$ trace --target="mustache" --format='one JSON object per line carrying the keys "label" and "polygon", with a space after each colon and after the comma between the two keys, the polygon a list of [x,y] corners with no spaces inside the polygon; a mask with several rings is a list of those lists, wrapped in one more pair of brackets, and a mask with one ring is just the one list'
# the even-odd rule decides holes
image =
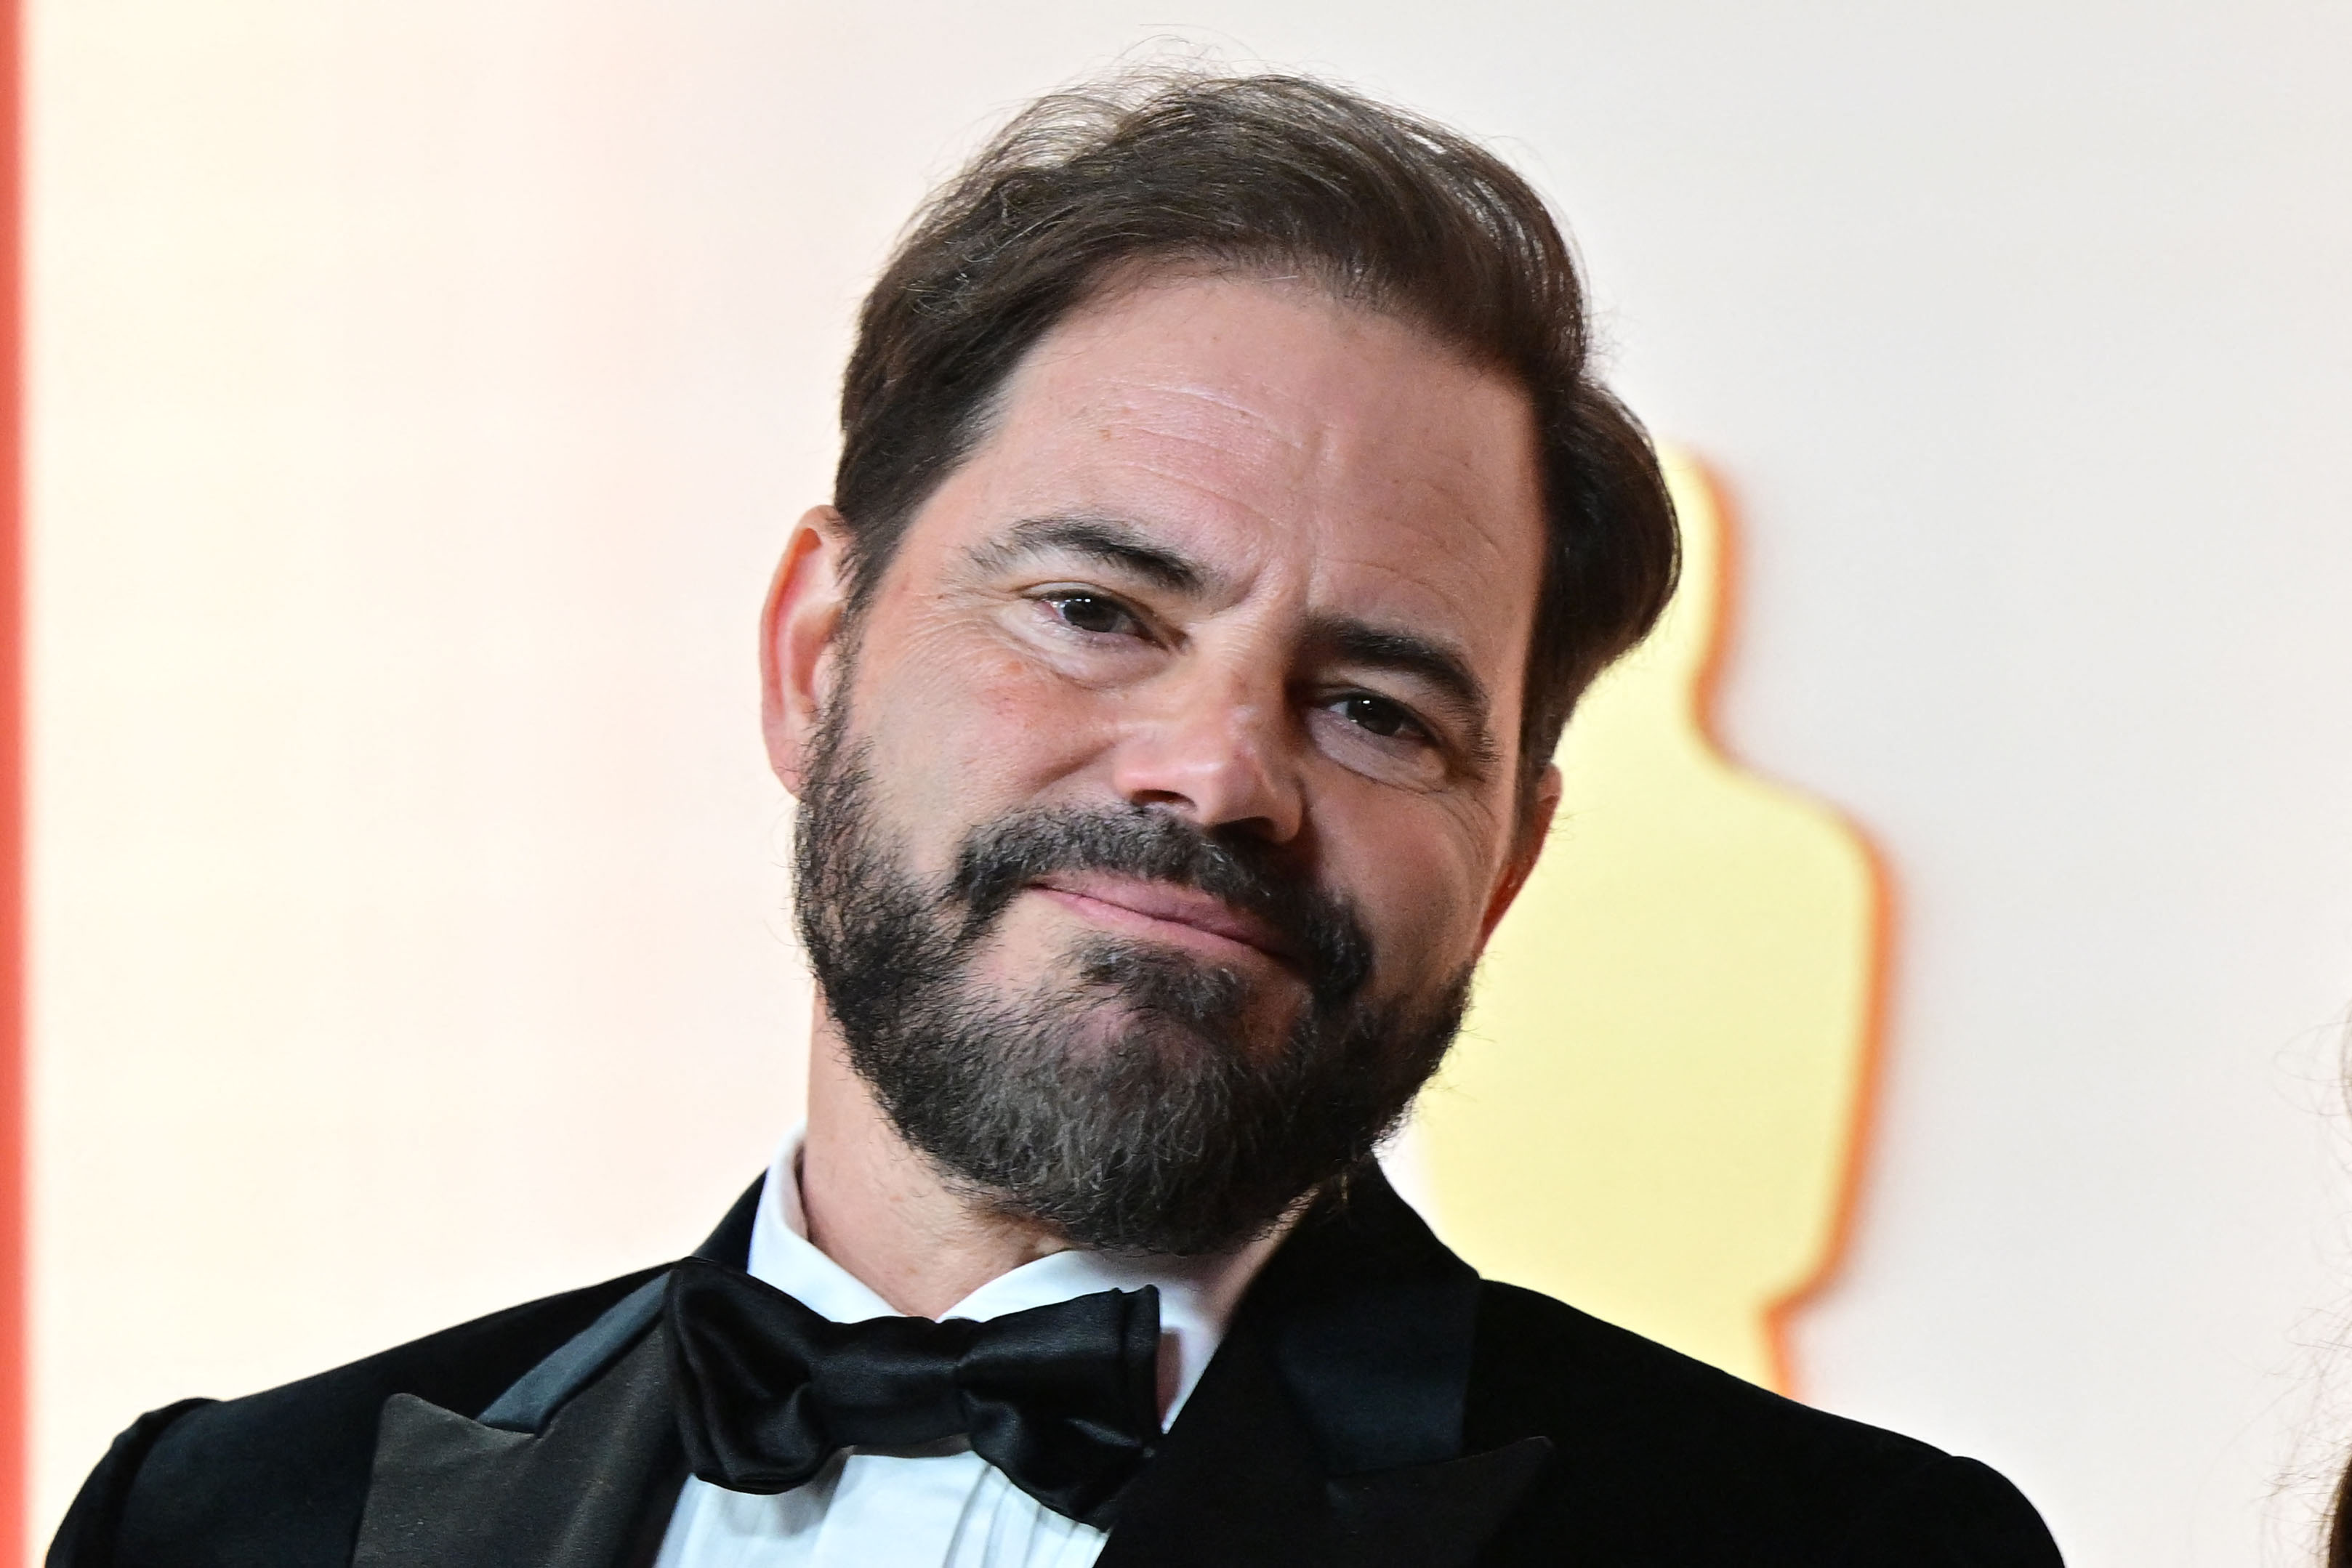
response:
{"label": "mustache", "polygon": [[959,946],[978,940],[1022,888],[1048,874],[1085,871],[1169,883],[1198,891],[1265,922],[1296,954],[1318,1006],[1335,1007],[1360,992],[1371,975],[1371,949],[1360,920],[1348,903],[1277,863],[1272,850],[1255,841],[1221,839],[1162,810],[1136,807],[1108,811],[1069,807],[1030,810],[982,825],[968,837],[959,852],[947,894],[965,911]]}

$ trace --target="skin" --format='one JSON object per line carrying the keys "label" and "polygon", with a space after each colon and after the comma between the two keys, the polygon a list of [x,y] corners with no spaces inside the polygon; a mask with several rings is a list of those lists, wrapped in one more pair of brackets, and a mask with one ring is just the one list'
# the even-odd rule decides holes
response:
{"label": "skin", "polygon": [[[1373,945],[1375,996],[1422,995],[1476,956],[1531,870],[1559,792],[1549,769],[1522,814],[1515,790],[1518,719],[1544,532],[1532,413],[1520,390],[1411,327],[1293,280],[1159,273],[1107,292],[1047,334],[1006,383],[994,428],[912,519],[868,606],[855,665],[844,666],[844,528],[831,507],[811,510],[792,533],[763,615],[764,731],[776,773],[797,794],[824,705],[846,675],[852,733],[870,746],[876,807],[919,876],[941,879],[971,827],[1028,805],[1135,802],[1270,846],[1283,862],[1352,901]],[[903,1312],[936,1316],[989,1279],[1067,1244],[1053,1233],[976,1206],[898,1138],[848,1061],[823,1005],[815,1017],[803,1194],[814,1242]],[[975,962],[1012,994],[1067,973],[1072,947],[1105,929],[1190,950],[1251,977],[1246,1040],[1278,1041],[1307,993],[1286,954],[1248,917],[1187,890],[1091,875],[1058,878],[1017,894]]]}

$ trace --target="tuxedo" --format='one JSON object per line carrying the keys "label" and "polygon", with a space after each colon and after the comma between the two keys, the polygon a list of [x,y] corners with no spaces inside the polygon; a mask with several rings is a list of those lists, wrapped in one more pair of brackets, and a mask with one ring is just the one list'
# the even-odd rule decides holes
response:
{"label": "tuxedo", "polygon": [[[1481,1280],[1436,1239],[1370,1166],[1319,1201],[1265,1264],[1158,1452],[1122,1499],[1099,1568],[1517,1568],[1564,1563],[1609,1568],[2056,1568],[2059,1553],[2032,1506],[2001,1476],[1976,1461],[1792,1403],[1529,1291]],[[190,1400],[142,1416],[93,1470],[50,1549],[50,1568],[641,1568],[652,1560],[686,1477],[660,1315],[663,1268],[505,1311],[298,1383],[229,1402]],[[742,1267],[759,1190],[755,1185],[697,1255]]]}

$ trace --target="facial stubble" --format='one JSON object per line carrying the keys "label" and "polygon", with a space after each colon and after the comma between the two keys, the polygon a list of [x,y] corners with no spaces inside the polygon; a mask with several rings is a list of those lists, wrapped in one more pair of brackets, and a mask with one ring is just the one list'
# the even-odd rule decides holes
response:
{"label": "facial stubble", "polygon": [[[1307,1195],[1370,1156],[1438,1065],[1459,1027],[1469,988],[1467,966],[1420,997],[1373,1002],[1371,946],[1349,904],[1286,870],[1262,843],[1205,832],[1165,810],[1126,806],[1025,809],[982,824],[967,834],[947,879],[927,883],[906,864],[878,813],[869,757],[836,710],[820,727],[802,789],[794,863],[797,921],[824,1001],[857,1071],[899,1134],[960,1191],[997,1212],[1041,1225],[1083,1248],[1168,1254],[1218,1252],[1262,1232]],[[1192,887],[1250,913],[1280,935],[1306,993],[1286,1030],[1250,1026],[1264,978],[1168,945],[1097,934],[1075,943],[1060,974],[1012,995],[980,972],[1004,909],[1039,877],[1090,871]]]}

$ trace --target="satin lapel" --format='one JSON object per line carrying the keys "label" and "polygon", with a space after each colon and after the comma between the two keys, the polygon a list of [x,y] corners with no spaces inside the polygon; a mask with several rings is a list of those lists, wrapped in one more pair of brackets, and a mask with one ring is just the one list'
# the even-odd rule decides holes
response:
{"label": "satin lapel", "polygon": [[[404,1393],[390,1398],[384,1407],[353,1568],[622,1568],[650,1560],[686,1470],[677,1441],[658,1314],[666,1276],[650,1281],[526,1374],[473,1420]],[[765,1176],[752,1182],[696,1255],[742,1267]]]}
{"label": "satin lapel", "polygon": [[1465,1456],[1463,1429],[1480,1285],[1476,1278],[1368,1166],[1307,1214],[1252,1289],[1210,1368],[1130,1497],[1099,1561],[1100,1568],[1453,1568],[1471,1563],[1551,1459],[1550,1443],[1539,1437]]}
{"label": "satin lapel", "polygon": [[543,1431],[535,1434],[486,1426],[404,1393],[385,1404],[353,1568],[625,1568],[643,1558],[651,1531],[667,1521],[659,1503],[683,1480],[661,1332],[657,1326],[557,1411]]}
{"label": "satin lapel", "polygon": [[1264,1321],[1237,1319],[1154,1458],[1122,1500],[1119,1515],[1096,1568],[1318,1568],[1328,1562],[1329,1521],[1325,1475],[1312,1438],[1281,1382]]}

